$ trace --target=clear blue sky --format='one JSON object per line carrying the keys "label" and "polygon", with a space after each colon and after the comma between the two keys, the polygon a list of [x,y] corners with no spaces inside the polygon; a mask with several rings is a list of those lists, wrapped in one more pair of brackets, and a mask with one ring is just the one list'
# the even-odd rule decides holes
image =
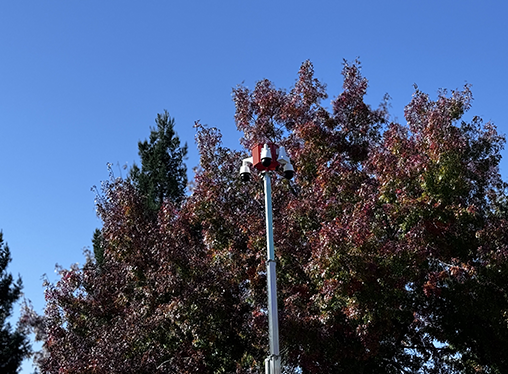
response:
{"label": "clear blue sky", "polygon": [[[121,174],[118,165],[131,164],[138,159],[136,142],[146,138],[157,114],[166,108],[176,120],[176,128],[181,140],[189,144],[189,170],[198,164],[193,125],[195,120],[222,129],[227,146],[239,148],[231,89],[241,82],[252,89],[256,81],[266,77],[285,89],[294,83],[300,64],[309,58],[314,64],[316,77],[328,85],[330,100],[340,92],[342,60],[360,58],[364,74],[371,82],[367,102],[376,107],[387,92],[392,98],[392,115],[402,121],[403,108],[411,98],[414,83],[434,97],[439,88],[457,89],[470,82],[475,99],[469,116],[479,115],[486,121],[493,121],[503,133],[508,132],[508,53],[507,4],[502,1],[455,0],[327,1],[274,0],[130,1],[63,0],[0,2],[0,226],[11,249],[13,260],[8,270],[23,277],[25,295],[40,313],[45,305],[41,277],[45,273],[55,281],[55,263],[66,267],[75,262],[83,263],[82,248],[91,246],[92,232],[101,225],[95,214],[93,186],[108,178],[106,162],[114,164],[114,173]],[[503,176],[508,172],[508,164],[504,159]],[[26,363],[22,373],[28,373],[31,365]]]}

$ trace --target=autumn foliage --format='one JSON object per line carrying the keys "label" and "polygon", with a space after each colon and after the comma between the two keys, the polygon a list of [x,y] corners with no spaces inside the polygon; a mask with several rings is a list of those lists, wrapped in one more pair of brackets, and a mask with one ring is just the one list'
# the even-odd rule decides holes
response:
{"label": "autumn foliage", "polygon": [[47,307],[43,318],[31,319],[45,345],[38,360],[42,373],[259,373],[267,353],[265,220],[262,185],[256,180],[245,184],[238,177],[238,169],[251,146],[269,141],[285,146],[297,173],[290,183],[275,172],[272,181],[282,361],[286,373],[508,373],[508,205],[498,166],[504,141],[493,125],[475,117],[468,121],[462,119],[471,106],[472,94],[468,85],[459,91],[439,92],[435,100],[417,89],[405,110],[406,124],[390,122],[385,101],[377,110],[364,103],[368,80],[361,76],[358,63],[343,65],[344,89],[331,103],[331,110],[321,104],[327,97],[325,86],[315,78],[312,64],[306,61],[301,67],[295,85],[289,91],[278,89],[268,80],[259,81],[252,91],[242,86],[234,89],[237,128],[243,132],[241,152],[223,147],[219,130],[196,124],[201,164],[194,178],[191,194],[181,203],[164,202],[155,221],[147,212],[139,191],[128,181],[113,178],[104,184],[96,206],[103,223],[104,262],[99,267],[92,258],[81,268],[61,269],[61,280],[46,286]]}

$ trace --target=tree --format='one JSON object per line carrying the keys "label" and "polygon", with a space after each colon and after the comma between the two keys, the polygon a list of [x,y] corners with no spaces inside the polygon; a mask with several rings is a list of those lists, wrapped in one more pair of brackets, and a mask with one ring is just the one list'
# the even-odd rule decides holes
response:
{"label": "tree", "polygon": [[187,182],[186,167],[183,161],[186,157],[187,153],[187,144],[180,146],[180,141],[174,130],[174,119],[170,117],[166,110],[161,114],[157,114],[156,123],[156,127],[151,129],[149,141],[138,142],[139,155],[141,159],[141,170],[135,163],[131,169],[129,175],[134,184],[145,197],[147,206],[153,211],[158,211],[166,198],[172,201],[180,201],[184,195]]}
{"label": "tree", "polygon": [[25,331],[20,328],[13,331],[8,319],[12,314],[13,304],[21,297],[22,282],[20,277],[15,283],[11,274],[7,273],[6,268],[11,260],[9,247],[3,241],[3,234],[0,230],[0,368],[3,373],[18,373],[22,361],[29,354],[30,350],[29,343]]}
{"label": "tree", "polygon": [[100,229],[95,229],[92,240],[94,256],[95,260],[98,265],[101,265],[104,261],[104,251],[103,238],[102,233]]}
{"label": "tree", "polygon": [[[148,211],[155,213],[159,210],[165,199],[176,202],[181,201],[184,196],[187,183],[187,170],[184,163],[187,153],[187,144],[180,146],[180,141],[174,130],[174,121],[166,110],[161,114],[157,114],[156,127],[150,129],[150,136],[148,141],[138,142],[139,155],[141,159],[141,170],[135,163],[129,172],[129,178],[143,196]],[[94,255],[98,264],[102,264],[104,259],[104,250],[101,230],[96,229],[92,239]]]}
{"label": "tree", "polygon": [[327,110],[320,102],[327,97],[324,86],[315,78],[311,62],[305,62],[291,91],[279,90],[268,80],[259,81],[253,91],[241,86],[234,89],[235,118],[246,153],[223,148],[219,130],[196,124],[201,166],[196,174],[192,194],[180,204],[165,200],[155,216],[146,213],[144,195],[128,181],[110,179],[98,201],[98,212],[103,221],[104,264],[101,272],[92,260],[81,268],[62,269],[60,282],[46,285],[47,305],[44,319],[32,324],[43,328],[45,354],[39,362],[43,372],[96,373],[163,373],[167,372],[242,373],[260,372],[267,350],[264,195],[260,183],[241,183],[237,168],[253,145],[273,141],[286,147],[297,173],[290,183],[274,172],[272,187],[283,364],[285,373],[505,373],[508,369],[504,353],[508,350],[507,196],[498,169],[504,139],[492,125],[475,116],[469,123],[462,119],[473,98],[469,87],[453,92],[440,91],[435,101],[417,89],[405,111],[407,125],[389,122],[386,100],[375,110],[363,101],[368,88],[358,63],[343,65],[344,88]]}

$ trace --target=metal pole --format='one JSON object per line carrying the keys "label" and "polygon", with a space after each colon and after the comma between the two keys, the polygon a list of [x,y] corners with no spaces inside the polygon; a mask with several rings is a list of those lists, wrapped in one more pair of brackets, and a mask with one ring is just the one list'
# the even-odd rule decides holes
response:
{"label": "metal pole", "polygon": [[280,374],[279,334],[278,321],[277,295],[276,278],[276,265],[274,251],[273,228],[272,210],[271,189],[270,176],[268,171],[263,173],[264,180],[266,221],[267,241],[267,275],[268,297],[269,341],[270,339],[270,356],[265,361],[265,374]]}

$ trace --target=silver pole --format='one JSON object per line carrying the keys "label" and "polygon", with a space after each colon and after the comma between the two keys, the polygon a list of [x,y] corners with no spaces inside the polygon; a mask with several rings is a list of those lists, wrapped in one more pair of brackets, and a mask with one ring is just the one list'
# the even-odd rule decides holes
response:
{"label": "silver pole", "polygon": [[265,199],[267,242],[267,275],[268,297],[269,341],[270,339],[270,356],[265,361],[265,374],[280,374],[279,334],[278,321],[277,295],[276,278],[276,265],[274,251],[273,228],[272,210],[271,189],[270,176],[268,171],[263,173],[264,179]]}

